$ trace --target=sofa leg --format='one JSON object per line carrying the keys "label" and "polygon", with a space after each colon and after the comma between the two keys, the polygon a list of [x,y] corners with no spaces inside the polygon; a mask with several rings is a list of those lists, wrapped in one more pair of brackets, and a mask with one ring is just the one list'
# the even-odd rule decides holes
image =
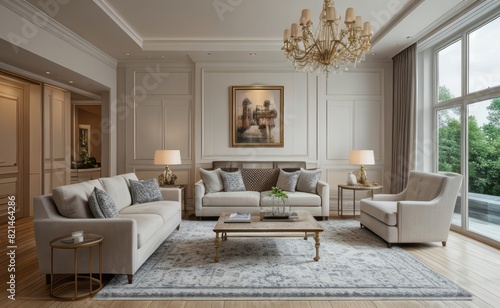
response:
{"label": "sofa leg", "polygon": [[387,247],[390,248],[392,248],[392,244],[391,243],[387,243]]}
{"label": "sofa leg", "polygon": [[51,282],[51,276],[50,274],[46,274],[45,276],[45,280],[46,284],[50,284]]}
{"label": "sofa leg", "polygon": [[329,217],[327,216],[323,216],[323,221],[328,221]]}
{"label": "sofa leg", "polygon": [[133,275],[127,275],[129,285],[130,284],[132,284],[133,280]]}
{"label": "sofa leg", "polygon": [[360,224],[360,228],[365,228],[365,227],[361,222]]}
{"label": "sofa leg", "polygon": [[442,246],[445,247],[447,242],[446,241],[442,241]]}

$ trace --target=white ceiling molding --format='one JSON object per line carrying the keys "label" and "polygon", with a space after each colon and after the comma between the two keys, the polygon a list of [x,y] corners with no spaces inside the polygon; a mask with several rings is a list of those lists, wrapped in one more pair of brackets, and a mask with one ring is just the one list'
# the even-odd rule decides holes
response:
{"label": "white ceiling molding", "polygon": [[144,51],[162,51],[164,50],[177,51],[247,51],[251,50],[256,52],[261,51],[279,51],[283,44],[281,40],[204,40],[148,40],[144,41],[143,48]]}
{"label": "white ceiling molding", "polygon": [[119,15],[115,11],[107,2],[106,0],[93,0],[95,4],[99,6],[121,29],[140,47],[143,48],[143,40],[141,36]]}
{"label": "white ceiling molding", "polygon": [[25,1],[2,1],[1,4],[5,6],[5,7],[26,20],[43,29],[74,47],[80,50],[112,68],[116,68],[117,62],[116,60],[70,30],[46,14]]}

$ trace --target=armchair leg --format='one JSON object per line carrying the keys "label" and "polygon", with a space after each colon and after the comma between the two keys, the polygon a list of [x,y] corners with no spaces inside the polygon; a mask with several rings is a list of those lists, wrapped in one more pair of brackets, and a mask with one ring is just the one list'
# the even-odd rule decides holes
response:
{"label": "armchair leg", "polygon": [[51,282],[51,275],[50,274],[46,274],[45,277],[46,284],[50,284]]}
{"label": "armchair leg", "polygon": [[387,247],[390,248],[392,248],[392,244],[391,243],[387,243]]}
{"label": "armchair leg", "polygon": [[446,246],[446,241],[442,241],[442,245],[443,247]]}
{"label": "armchair leg", "polygon": [[180,228],[180,223],[176,228],[176,230],[179,230]]}
{"label": "armchair leg", "polygon": [[360,223],[360,227],[362,228],[366,228],[365,227],[364,225]]}
{"label": "armchair leg", "polygon": [[129,285],[130,284],[132,284],[133,280],[133,275],[127,275]]}

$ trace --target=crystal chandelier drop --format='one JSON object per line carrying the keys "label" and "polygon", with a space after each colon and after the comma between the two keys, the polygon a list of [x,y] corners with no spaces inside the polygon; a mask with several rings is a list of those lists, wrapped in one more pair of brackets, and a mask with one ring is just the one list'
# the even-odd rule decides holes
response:
{"label": "crystal chandelier drop", "polygon": [[362,61],[366,52],[370,50],[371,46],[371,27],[369,22],[362,23],[362,18],[355,15],[353,8],[347,8],[344,24],[341,24],[341,18],[336,11],[332,0],[324,0],[322,12],[321,11],[319,25],[315,35],[313,35],[313,24],[311,20],[311,13],[309,9],[302,10],[302,14],[300,20],[300,25],[294,22],[291,26],[291,29],[285,29],[284,34],[284,43],[282,50],[284,51],[286,60],[293,62],[296,70],[301,71],[314,72],[318,73],[323,70],[327,78],[330,72],[339,73],[351,67],[356,67],[356,64]]}

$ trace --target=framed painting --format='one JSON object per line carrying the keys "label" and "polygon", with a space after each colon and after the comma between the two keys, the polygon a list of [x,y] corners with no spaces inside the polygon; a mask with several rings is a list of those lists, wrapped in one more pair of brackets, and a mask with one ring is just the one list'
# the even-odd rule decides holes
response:
{"label": "framed painting", "polygon": [[231,92],[230,112],[231,122],[231,147],[284,147],[284,129],[283,125],[284,105],[284,86],[231,86],[230,90]]}

